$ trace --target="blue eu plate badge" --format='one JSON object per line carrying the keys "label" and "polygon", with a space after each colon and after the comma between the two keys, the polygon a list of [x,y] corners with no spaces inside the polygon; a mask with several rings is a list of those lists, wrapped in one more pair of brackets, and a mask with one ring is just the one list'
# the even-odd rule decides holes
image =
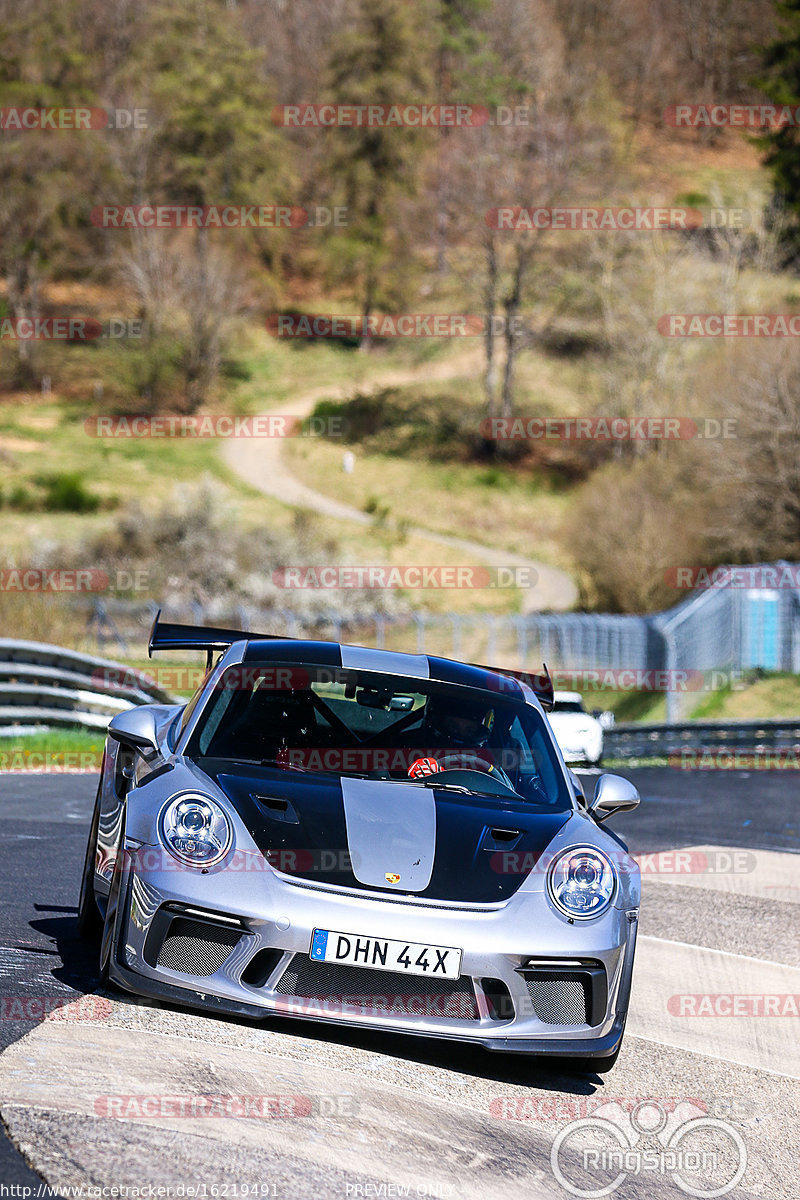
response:
{"label": "blue eu plate badge", "polygon": [[328,937],[328,931],[320,930],[314,930],[312,943],[311,958],[324,961]]}

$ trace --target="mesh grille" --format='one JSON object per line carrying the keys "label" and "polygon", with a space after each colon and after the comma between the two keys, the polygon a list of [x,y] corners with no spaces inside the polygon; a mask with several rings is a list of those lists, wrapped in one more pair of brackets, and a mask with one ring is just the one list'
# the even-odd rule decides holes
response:
{"label": "mesh grille", "polygon": [[341,1005],[351,1012],[358,1008],[391,1016],[429,1016],[476,1020],[479,1016],[472,983],[466,976],[456,980],[433,980],[418,976],[325,963],[315,963],[298,953],[283,973],[275,990],[280,993],[325,1002],[327,1007]]}
{"label": "mesh grille", "polygon": [[238,930],[220,928],[207,923],[180,918],[173,921],[157,957],[157,965],[190,975],[205,976],[213,974],[223,963],[239,940],[240,934]]}
{"label": "mesh grille", "polygon": [[525,980],[529,996],[537,1016],[541,1020],[548,1023],[566,1025],[583,1024],[587,1022],[587,1011],[585,985],[581,979],[537,975],[526,976]]}

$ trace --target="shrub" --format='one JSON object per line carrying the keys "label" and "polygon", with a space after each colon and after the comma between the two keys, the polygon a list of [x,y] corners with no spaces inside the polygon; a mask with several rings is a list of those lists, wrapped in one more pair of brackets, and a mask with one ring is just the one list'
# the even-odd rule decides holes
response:
{"label": "shrub", "polygon": [[100,498],[87,489],[79,472],[58,472],[39,476],[35,481],[45,490],[41,506],[47,511],[56,511],[80,513],[96,512],[100,504]]}

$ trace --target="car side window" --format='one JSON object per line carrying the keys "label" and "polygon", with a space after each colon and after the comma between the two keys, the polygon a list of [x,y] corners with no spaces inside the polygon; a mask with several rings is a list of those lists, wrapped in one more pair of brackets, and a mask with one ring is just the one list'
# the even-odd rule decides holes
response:
{"label": "car side window", "polygon": [[537,771],[537,766],[530,749],[529,743],[522,726],[519,717],[515,717],[509,729],[509,739],[515,744],[514,749],[518,750],[520,757],[519,764],[521,771],[530,773]]}
{"label": "car side window", "polygon": [[183,734],[186,727],[199,700],[205,685],[205,677],[197,690],[187,703],[183,711],[178,729],[178,737]]}

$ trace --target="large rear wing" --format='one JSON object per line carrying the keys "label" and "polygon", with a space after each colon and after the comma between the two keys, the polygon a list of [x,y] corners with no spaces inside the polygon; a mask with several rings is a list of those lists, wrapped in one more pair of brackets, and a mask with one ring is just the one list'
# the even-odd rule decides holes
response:
{"label": "large rear wing", "polygon": [[234,642],[242,640],[263,640],[274,639],[278,635],[257,633],[218,627],[198,626],[164,622],[160,620],[161,609],[157,611],[152,625],[148,645],[148,657],[152,657],[153,652],[171,650],[190,650],[207,651],[207,663],[210,668],[213,653],[226,651]]}
{"label": "large rear wing", "polygon": [[[160,620],[160,609],[153,620],[148,645],[148,656],[152,657],[154,651],[187,650],[205,651],[207,655],[207,668],[211,667],[214,653],[226,651],[234,642],[242,640],[295,640],[281,635],[250,632],[220,627],[198,626],[164,622]],[[552,709],[554,693],[553,684],[546,665],[542,668],[545,674],[535,674],[504,668],[491,667],[480,664],[467,664],[498,675],[510,677],[529,686],[545,708]]]}
{"label": "large rear wing", "polygon": [[512,678],[526,685],[533,691],[543,708],[552,711],[554,704],[554,686],[547,665],[543,664],[543,674],[518,671],[514,669],[487,666],[479,664],[470,664],[499,675]]}

